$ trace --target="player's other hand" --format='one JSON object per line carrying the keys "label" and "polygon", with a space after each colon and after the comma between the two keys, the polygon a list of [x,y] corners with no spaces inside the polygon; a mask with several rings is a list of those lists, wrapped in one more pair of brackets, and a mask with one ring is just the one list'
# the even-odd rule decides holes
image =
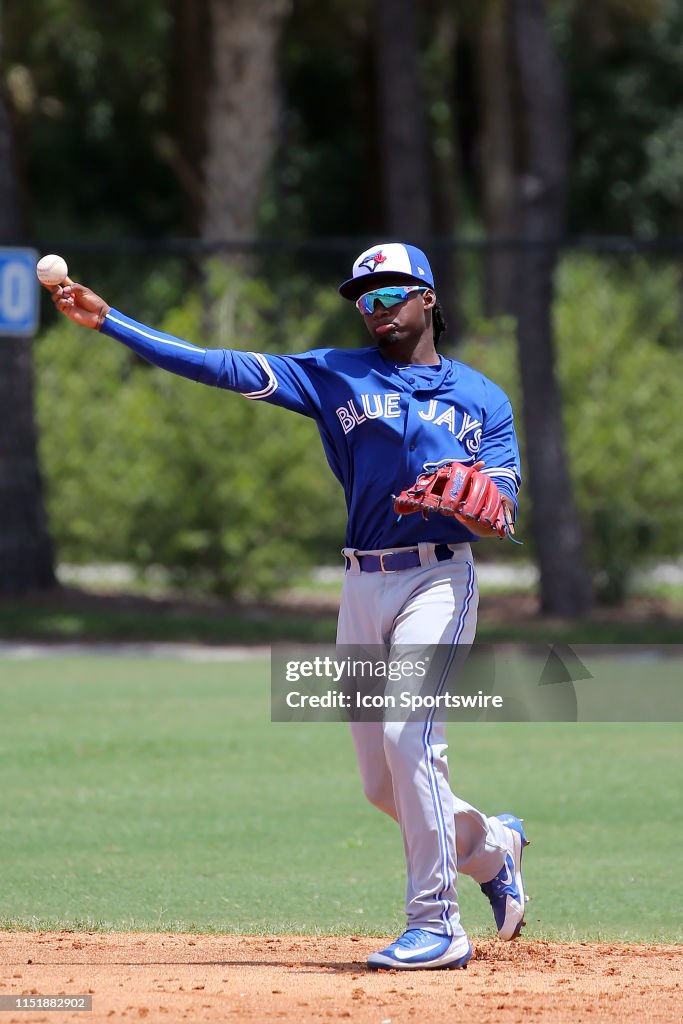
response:
{"label": "player's other hand", "polygon": [[95,329],[99,329],[110,307],[101,297],[85,286],[67,277],[62,285],[48,287],[55,305],[60,312],[79,325]]}

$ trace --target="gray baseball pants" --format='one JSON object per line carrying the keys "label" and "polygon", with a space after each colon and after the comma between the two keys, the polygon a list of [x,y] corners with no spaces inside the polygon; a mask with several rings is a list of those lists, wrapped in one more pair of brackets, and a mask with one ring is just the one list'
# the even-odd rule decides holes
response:
{"label": "gray baseball pants", "polygon": [[[397,821],[403,838],[407,869],[406,911],[409,928],[422,928],[456,937],[464,933],[460,921],[457,892],[458,870],[480,883],[490,881],[503,866],[506,848],[505,828],[497,818],[488,817],[453,793],[449,782],[445,721],[426,711],[420,721],[368,721],[350,723],[365,795],[371,803]],[[423,645],[471,645],[475,635],[478,599],[476,574],[470,544],[453,545],[453,560],[437,562],[432,544],[419,544],[421,564],[415,568],[392,573],[361,572],[355,554],[380,553],[343,549],[350,565],[344,580],[338,622],[337,643],[341,645],[384,645],[389,659],[400,657],[401,649]]]}

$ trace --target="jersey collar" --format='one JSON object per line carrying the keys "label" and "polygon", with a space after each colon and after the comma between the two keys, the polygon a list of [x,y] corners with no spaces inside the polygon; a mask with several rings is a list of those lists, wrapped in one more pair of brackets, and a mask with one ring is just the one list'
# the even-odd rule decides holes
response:
{"label": "jersey collar", "polygon": [[[452,384],[457,380],[458,374],[456,362],[440,354],[441,364],[429,382],[420,382],[420,387],[415,390],[428,392],[439,389],[447,381]],[[375,353],[377,365],[383,375],[395,380],[399,380],[405,383],[406,364],[395,364],[385,359],[376,347],[370,350]],[[420,367],[416,365],[416,370],[419,371]]]}

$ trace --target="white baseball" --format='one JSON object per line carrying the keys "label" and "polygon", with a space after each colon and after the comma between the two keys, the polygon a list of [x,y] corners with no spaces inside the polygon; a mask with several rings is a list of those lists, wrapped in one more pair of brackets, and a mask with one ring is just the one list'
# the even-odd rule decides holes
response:
{"label": "white baseball", "polygon": [[36,266],[36,273],[39,280],[43,285],[53,286],[61,284],[68,275],[68,269],[66,261],[59,255],[52,254],[41,257]]}

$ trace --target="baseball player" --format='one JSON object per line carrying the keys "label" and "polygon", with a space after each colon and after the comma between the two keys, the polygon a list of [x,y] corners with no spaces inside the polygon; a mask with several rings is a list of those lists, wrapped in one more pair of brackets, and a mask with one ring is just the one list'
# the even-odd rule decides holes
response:
{"label": "baseball player", "polygon": [[[510,401],[497,385],[465,365],[439,354],[436,347],[445,326],[427,256],[414,246],[395,242],[374,244],[354,261],[351,277],[338,288],[342,296],[356,304],[372,343],[357,350],[322,348],[290,356],[198,347],[134,321],[70,278],[51,289],[56,307],[72,320],[119,341],[151,363],[195,381],[237,392],[252,401],[271,403],[315,419],[329,465],[345,491],[349,519],[343,553],[346,568],[338,621],[337,643],[345,645],[377,645],[386,650],[435,644],[454,653],[474,641],[478,595],[471,541],[512,532],[520,477],[519,456]],[[406,931],[368,959],[368,967],[406,970],[466,967],[472,950],[460,920],[456,885],[458,872],[472,876],[490,901],[500,939],[514,939],[522,928],[525,904],[521,864],[526,839],[520,819],[508,813],[490,817],[453,794],[449,782],[444,724],[431,711],[420,722],[360,721],[350,723],[365,794],[370,802],[399,823],[407,863]],[[478,489],[486,489],[488,516],[464,513],[397,516],[391,499],[423,474],[456,462]]]}

